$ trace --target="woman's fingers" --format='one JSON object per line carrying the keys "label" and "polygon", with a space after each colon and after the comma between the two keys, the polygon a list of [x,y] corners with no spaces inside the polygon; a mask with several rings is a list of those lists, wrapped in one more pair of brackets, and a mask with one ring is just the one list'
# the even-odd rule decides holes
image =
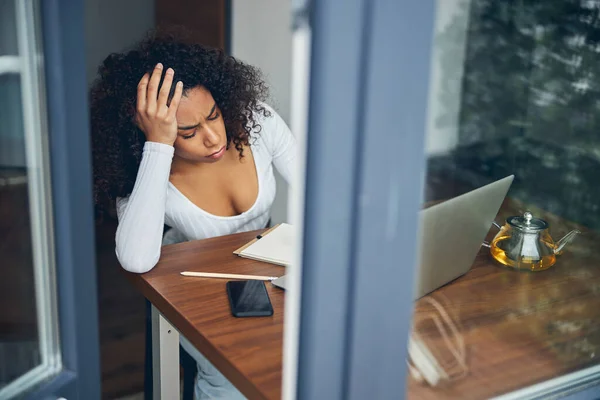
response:
{"label": "woman's fingers", "polygon": [[183,88],[183,84],[180,80],[176,86],[175,92],[168,109],[168,117],[174,119],[175,119],[179,103],[182,96]]}
{"label": "woman's fingers", "polygon": [[168,68],[165,73],[164,79],[161,86],[161,80],[163,72],[163,66],[159,62],[151,73],[145,73],[138,85],[137,92],[137,111],[135,121],[140,129],[144,132],[148,141],[156,142],[173,145],[177,137],[177,127],[176,114],[183,91],[183,85],[181,81],[176,85],[174,95],[169,106],[167,105],[174,78],[174,69]]}
{"label": "woman's fingers", "polygon": [[166,72],[165,77],[161,86],[158,98],[158,102],[157,104],[158,110],[165,110],[166,112],[167,107],[167,103],[168,97],[170,92],[173,79],[174,71],[172,68],[168,68]]}
{"label": "woman's fingers", "polygon": [[158,88],[162,74],[163,67],[161,63],[158,63],[155,67],[153,71],[148,85],[147,94],[147,111],[152,113],[152,112],[156,111],[157,106],[157,102]]}
{"label": "woman's fingers", "polygon": [[137,112],[140,113],[145,111],[147,94],[147,89],[149,78],[149,73],[145,73],[138,84],[137,91]]}

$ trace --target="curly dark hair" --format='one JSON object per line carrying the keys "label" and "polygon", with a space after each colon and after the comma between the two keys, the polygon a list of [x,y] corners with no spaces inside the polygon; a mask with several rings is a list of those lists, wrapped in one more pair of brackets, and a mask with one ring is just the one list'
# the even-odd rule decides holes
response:
{"label": "curly dark hair", "polygon": [[184,85],[184,96],[190,89],[202,86],[210,91],[221,111],[226,131],[228,148],[232,143],[243,158],[243,146],[249,145],[249,139],[260,131],[261,127],[255,117],[259,115],[269,116],[269,111],[260,103],[267,98],[268,90],[259,70],[225,54],[222,50],[209,48],[199,44],[191,44],[171,33],[167,34],[154,31],[127,52],[110,54],[98,69],[99,76],[95,81],[90,92],[94,190],[97,216],[103,216],[105,212],[113,210],[116,198],[128,196],[133,188],[141,160],[143,147],[146,139],[144,134],[135,123],[137,85],[144,73],[152,71],[158,62],[175,70],[175,81],[181,80]]}

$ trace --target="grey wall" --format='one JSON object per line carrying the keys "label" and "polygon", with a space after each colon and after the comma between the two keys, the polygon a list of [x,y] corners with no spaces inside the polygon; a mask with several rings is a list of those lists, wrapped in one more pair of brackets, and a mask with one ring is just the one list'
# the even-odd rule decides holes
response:
{"label": "grey wall", "polygon": [[[271,98],[269,103],[289,125],[290,107],[292,37],[291,24],[291,0],[232,0],[231,21],[231,49],[232,55],[244,61],[261,69],[271,89]],[[287,221],[287,186],[284,180],[276,173],[277,183],[277,195],[272,210],[272,223]]]}
{"label": "grey wall", "polygon": [[[26,167],[24,132],[21,107],[20,78],[18,74],[12,73],[3,73],[0,78],[0,166],[15,167]],[[15,3],[11,1],[0,1],[0,56],[18,56],[16,17]],[[5,63],[16,60],[6,58]]]}

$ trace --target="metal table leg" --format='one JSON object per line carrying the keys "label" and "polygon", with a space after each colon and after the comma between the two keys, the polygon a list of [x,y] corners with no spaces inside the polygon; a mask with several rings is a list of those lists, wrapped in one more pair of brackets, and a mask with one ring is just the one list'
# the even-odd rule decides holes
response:
{"label": "metal table leg", "polygon": [[153,380],[153,391],[155,400],[175,400],[180,398],[179,341],[179,333],[159,311],[152,304],[152,358]]}

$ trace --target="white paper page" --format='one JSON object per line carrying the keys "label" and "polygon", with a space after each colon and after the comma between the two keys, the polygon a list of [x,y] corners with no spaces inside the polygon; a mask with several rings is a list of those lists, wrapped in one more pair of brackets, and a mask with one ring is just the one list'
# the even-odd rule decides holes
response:
{"label": "white paper page", "polygon": [[294,230],[291,225],[283,223],[271,232],[261,238],[240,253],[249,258],[273,262],[279,264],[290,265],[293,258]]}

